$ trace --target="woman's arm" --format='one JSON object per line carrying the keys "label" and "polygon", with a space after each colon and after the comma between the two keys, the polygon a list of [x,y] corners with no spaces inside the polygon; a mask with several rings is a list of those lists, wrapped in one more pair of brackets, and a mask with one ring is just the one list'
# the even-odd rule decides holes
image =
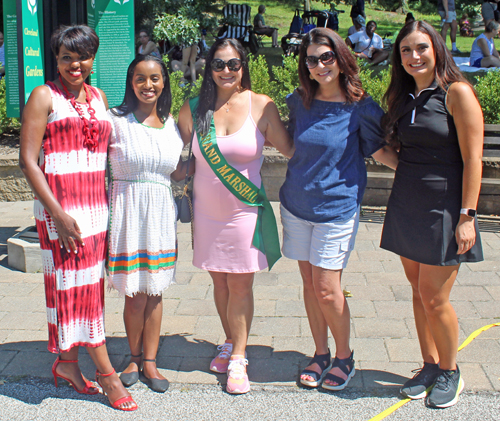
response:
{"label": "woman's arm", "polygon": [[386,145],[380,149],[371,156],[378,161],[394,170],[395,170],[398,164],[399,158],[398,154],[394,148],[388,145]]}
{"label": "woman's arm", "polygon": [[[482,171],[482,159],[484,128],[482,110],[470,86],[464,83],[454,83],[449,87],[447,99],[447,106],[450,113],[453,117],[458,136],[459,145],[464,165],[462,187],[462,208],[476,209],[480,192]],[[476,237],[474,222],[474,218],[461,214],[456,230],[456,239],[458,246],[458,255],[466,252],[474,245]]]}
{"label": "woman's arm", "polygon": [[49,88],[45,86],[39,86],[33,90],[23,112],[20,139],[20,166],[34,194],[54,221],[58,235],[60,247],[65,248],[69,252],[77,253],[76,241],[84,245],[77,222],[64,211],[55,197],[48,184],[43,173],[38,164],[39,155],[47,123],[47,118],[52,108],[52,101]]}
{"label": "woman's arm", "polygon": [[143,50],[142,54],[145,55],[152,53],[156,48],[156,44],[152,41],[149,41],[145,48]]}
{"label": "woman's arm", "polygon": [[486,41],[485,39],[479,39],[477,45],[479,46],[484,57],[488,57],[491,55]]}
{"label": "woman's arm", "polygon": [[[189,104],[189,101],[186,101],[180,109],[177,127],[178,127],[181,137],[185,146],[188,145],[191,140],[191,137],[193,129],[193,121]],[[187,161],[183,163],[182,158],[179,158],[179,162],[175,171],[170,174],[171,178],[175,181],[180,181],[184,179],[186,175],[187,167]],[[191,156],[191,161],[189,167],[189,175],[194,174],[195,166],[195,160],[194,156]]]}
{"label": "woman's arm", "polygon": [[252,105],[256,108],[252,110],[261,113],[261,119],[256,119],[259,130],[262,126],[265,130],[261,130],[266,140],[266,145],[274,146],[277,149],[286,157],[291,158],[295,151],[295,147],[291,138],[284,126],[280,118],[278,110],[274,102],[270,98],[265,95],[259,95],[252,92]]}

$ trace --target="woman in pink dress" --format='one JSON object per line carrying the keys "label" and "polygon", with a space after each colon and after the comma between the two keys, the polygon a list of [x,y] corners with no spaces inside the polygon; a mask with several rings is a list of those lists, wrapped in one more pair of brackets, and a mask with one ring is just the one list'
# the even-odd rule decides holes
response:
{"label": "woman in pink dress", "polygon": [[[209,271],[214,283],[214,299],[226,337],[226,342],[217,348],[221,351],[209,366],[212,371],[228,374],[226,390],[230,393],[245,393],[249,391],[249,383],[246,371],[247,360],[245,351],[253,313],[253,285],[254,273],[273,264],[268,246],[265,254],[256,247],[256,233],[259,229],[261,209],[252,205],[255,196],[251,191],[250,185],[261,187],[260,169],[263,160],[262,151],[268,139],[286,156],[293,156],[293,144],[280,120],[277,108],[269,97],[252,92],[248,65],[245,52],[240,43],[232,38],[215,41],[207,56],[207,64],[199,98],[185,103],[180,112],[178,127],[185,142],[189,140],[194,129],[193,150],[196,161],[196,171],[194,179],[194,250],[193,265]],[[216,170],[214,165],[220,165],[221,160],[227,162]],[[267,234],[269,226],[264,223],[263,227]],[[279,256],[279,245],[276,231],[276,243]]]}
{"label": "woman in pink dress", "polygon": [[59,378],[68,381],[78,393],[93,395],[99,393],[98,388],[83,376],[78,365],[79,347],[84,345],[97,367],[96,378],[114,408],[129,411],[137,409],[137,405],[123,386],[111,364],[105,344],[104,319],[104,268],[107,240],[108,206],[105,184],[107,150],[111,127],[106,113],[107,101],[103,92],[84,83],[90,73],[100,41],[93,30],[85,25],[59,28],[52,36],[51,47],[56,57],[59,76],[56,80],[34,89],[24,109],[21,130],[20,166],[35,195],[34,210],[42,253],[49,334],[48,350],[59,355],[52,368],[56,387]]}

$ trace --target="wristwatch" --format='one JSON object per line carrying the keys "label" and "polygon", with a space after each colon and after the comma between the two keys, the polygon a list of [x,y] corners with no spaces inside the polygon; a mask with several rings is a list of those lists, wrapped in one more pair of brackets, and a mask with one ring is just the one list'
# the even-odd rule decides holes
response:
{"label": "wristwatch", "polygon": [[466,208],[462,208],[460,211],[460,214],[463,214],[468,216],[472,218],[474,218],[475,217],[477,212],[476,211],[475,209]]}

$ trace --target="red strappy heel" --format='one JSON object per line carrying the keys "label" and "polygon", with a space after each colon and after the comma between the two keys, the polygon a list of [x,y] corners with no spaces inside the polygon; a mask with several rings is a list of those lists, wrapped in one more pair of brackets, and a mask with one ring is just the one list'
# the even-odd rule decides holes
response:
{"label": "red strappy heel", "polygon": [[[132,396],[129,395],[118,399],[114,402],[110,402],[111,406],[115,409],[121,410],[124,411],[134,411],[138,409],[138,407]],[[101,374],[97,369],[96,372],[96,380],[99,385],[103,388],[103,394],[106,394],[102,385],[99,380],[99,377],[108,377],[114,374],[115,373],[115,369],[113,369],[111,373],[105,374]],[[120,408],[121,403],[122,404],[126,402],[133,402],[135,405],[135,407],[127,408]]]}
{"label": "red strappy heel", "polygon": [[[54,377],[55,385],[58,388],[58,382],[57,378],[59,377],[68,382],[73,387],[75,391],[81,394],[94,395],[98,394],[99,390],[95,387],[93,383],[82,376],[85,381],[85,387],[81,390],[77,389],[72,379],[67,378],[56,372],[56,368],[59,363],[78,363],[78,361],[68,360],[63,360],[58,356],[52,367],[52,373]],[[91,389],[95,389],[95,391],[91,391]]]}

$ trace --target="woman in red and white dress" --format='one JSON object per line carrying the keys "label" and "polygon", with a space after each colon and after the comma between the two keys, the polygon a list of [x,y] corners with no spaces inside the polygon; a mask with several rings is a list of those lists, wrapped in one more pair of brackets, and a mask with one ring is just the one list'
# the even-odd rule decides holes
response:
{"label": "woman in red and white dress", "polygon": [[57,61],[59,78],[34,89],[22,115],[20,165],[36,197],[34,210],[42,253],[49,334],[48,350],[59,355],[52,368],[56,387],[58,377],[68,381],[78,393],[93,395],[99,393],[98,388],[83,376],[78,365],[79,346],[85,346],[97,367],[96,378],[114,408],[128,411],[137,409],[137,405],[123,386],[110,362],[105,343],[104,322],[104,268],[107,240],[108,208],[105,181],[107,150],[111,128],[106,112],[108,102],[103,92],[84,83],[91,71],[99,40],[94,31],[86,26],[61,27],[52,35],[51,46]]}

